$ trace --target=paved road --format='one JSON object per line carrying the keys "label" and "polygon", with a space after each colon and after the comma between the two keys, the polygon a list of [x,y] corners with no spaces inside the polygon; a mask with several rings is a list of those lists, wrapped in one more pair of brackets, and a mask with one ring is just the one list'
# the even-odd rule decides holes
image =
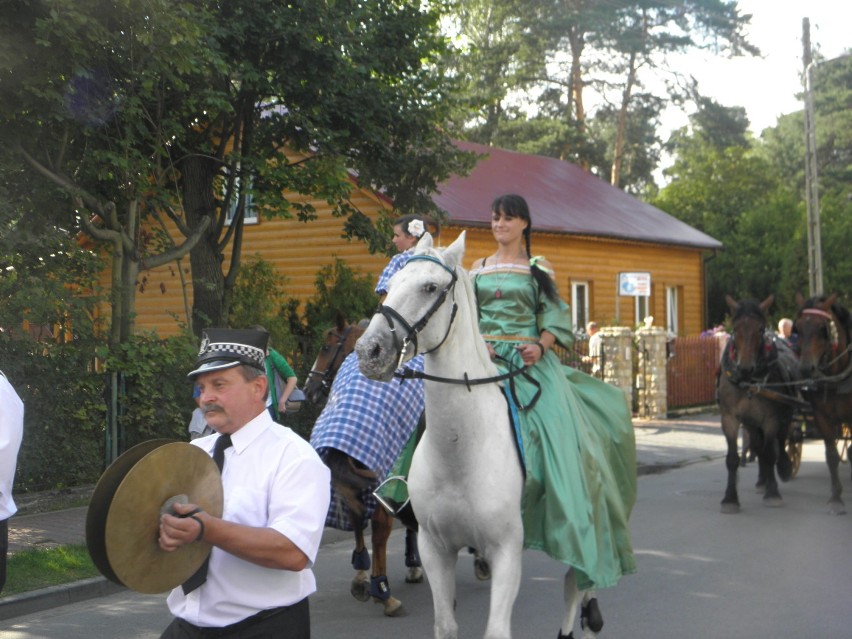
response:
{"label": "paved road", "polygon": [[[852,515],[837,517],[827,515],[828,480],[821,443],[808,441],[798,478],[781,487],[786,506],[778,509],[765,508],[753,487],[757,470],[752,464],[742,472],[740,488],[743,511],[737,515],[720,515],[719,506],[725,483],[724,462],[718,458],[639,478],[639,499],[631,521],[639,572],[624,579],[618,587],[600,593],[606,626],[600,636],[658,639],[693,637],[849,637],[852,626],[852,608],[848,601],[852,571]],[[321,591],[312,598],[313,637],[324,639],[352,636],[431,639],[431,597],[427,585],[402,584],[402,534],[394,534],[391,541],[391,579],[395,594],[403,600],[410,614],[400,619],[383,619],[379,605],[356,602],[349,594],[351,543],[347,540],[325,545],[317,569]],[[170,620],[162,597],[122,593],[0,622],[0,639],[91,639],[95,637],[154,639]],[[522,591],[514,611],[515,638],[530,639],[555,636],[562,607],[561,590],[562,568],[538,552],[525,553]],[[474,580],[468,556],[459,557],[458,614],[462,637],[479,637],[484,629],[489,585]],[[847,495],[852,495],[849,464],[843,463],[842,476]]]}

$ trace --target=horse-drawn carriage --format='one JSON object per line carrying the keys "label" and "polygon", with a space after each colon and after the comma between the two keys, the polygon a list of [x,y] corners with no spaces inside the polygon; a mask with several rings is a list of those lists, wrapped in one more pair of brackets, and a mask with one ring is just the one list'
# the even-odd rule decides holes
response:
{"label": "horse-drawn carriage", "polygon": [[837,466],[848,451],[852,434],[848,425],[852,420],[852,318],[847,310],[838,304],[835,297],[797,298],[800,308],[795,323],[796,350],[767,330],[766,311],[774,300],[771,296],[761,303],[752,300],[736,301],[728,296],[727,301],[732,311],[733,333],[722,357],[718,399],[722,415],[722,427],[728,442],[728,484],[722,504],[722,512],[738,512],[739,504],[736,488],[736,475],[740,460],[736,450],[736,435],[740,423],[747,430],[752,455],[757,457],[759,465],[758,486],[765,486],[764,503],[771,506],[782,503],[775,476],[776,469],[781,480],[786,481],[795,475],[800,465],[804,440],[808,437],[820,437],[824,442],[832,489],[829,501],[830,513],[845,514]]}

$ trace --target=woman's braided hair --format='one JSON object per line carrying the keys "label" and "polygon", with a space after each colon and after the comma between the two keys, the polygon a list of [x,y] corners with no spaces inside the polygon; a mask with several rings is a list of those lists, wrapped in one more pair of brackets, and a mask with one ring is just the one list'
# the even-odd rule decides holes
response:
{"label": "woman's braided hair", "polygon": [[[492,211],[496,213],[502,213],[509,217],[519,217],[527,222],[527,226],[523,231],[526,251],[528,259],[532,257],[531,246],[531,232],[532,224],[528,204],[522,196],[514,194],[506,194],[496,198],[492,204]],[[551,300],[555,302],[559,300],[556,288],[549,274],[536,263],[530,262],[530,273],[537,283],[541,291]]]}

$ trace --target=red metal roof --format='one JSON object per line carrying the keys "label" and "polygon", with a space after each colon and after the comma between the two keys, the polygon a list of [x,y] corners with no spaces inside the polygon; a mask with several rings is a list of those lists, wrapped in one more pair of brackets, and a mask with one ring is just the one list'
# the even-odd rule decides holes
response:
{"label": "red metal roof", "polygon": [[534,230],[577,235],[586,235],[712,249],[722,248],[720,242],[662,211],[620,190],[573,164],[553,158],[525,154],[458,140],[457,146],[464,150],[487,155],[480,160],[468,176],[451,178],[440,185],[432,200],[447,212],[454,223],[490,226],[490,203],[499,195],[513,193],[523,196],[529,203]]}

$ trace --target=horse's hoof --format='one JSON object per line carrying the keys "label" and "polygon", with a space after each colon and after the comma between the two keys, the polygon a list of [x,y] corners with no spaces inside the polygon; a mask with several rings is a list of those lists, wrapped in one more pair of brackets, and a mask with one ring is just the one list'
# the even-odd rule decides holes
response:
{"label": "horse's hoof", "polygon": [[375,602],[384,604],[384,615],[390,617],[402,617],[408,614],[401,601],[393,597],[391,597],[385,601],[382,601],[378,599],[374,599]]}
{"label": "horse's hoof", "polygon": [[485,558],[477,555],[474,560],[474,572],[477,579],[481,581],[487,581],[491,579],[491,573],[490,566]]}
{"label": "horse's hoof", "polygon": [[784,504],[783,500],[779,495],[774,497],[765,497],[763,500],[763,506],[773,508],[782,507]]}
{"label": "horse's hoof", "polygon": [[721,505],[721,513],[726,514],[735,514],[740,512],[740,507],[739,503],[733,502],[723,502]]}
{"label": "horse's hoof", "polygon": [[846,511],[844,503],[841,501],[829,501],[829,514],[834,515],[845,515]]}
{"label": "horse's hoof", "polygon": [[580,618],[581,628],[585,629],[587,627],[594,633],[599,633],[604,624],[603,618],[599,608],[596,597],[589,600],[588,604],[581,607],[581,613]]}
{"label": "horse's hoof", "polygon": [[358,601],[365,602],[370,599],[370,585],[367,579],[356,576],[351,583],[350,592]]}
{"label": "horse's hoof", "polygon": [[408,583],[422,583],[423,579],[423,572],[422,568],[418,567],[410,567],[406,573],[405,582]]}

